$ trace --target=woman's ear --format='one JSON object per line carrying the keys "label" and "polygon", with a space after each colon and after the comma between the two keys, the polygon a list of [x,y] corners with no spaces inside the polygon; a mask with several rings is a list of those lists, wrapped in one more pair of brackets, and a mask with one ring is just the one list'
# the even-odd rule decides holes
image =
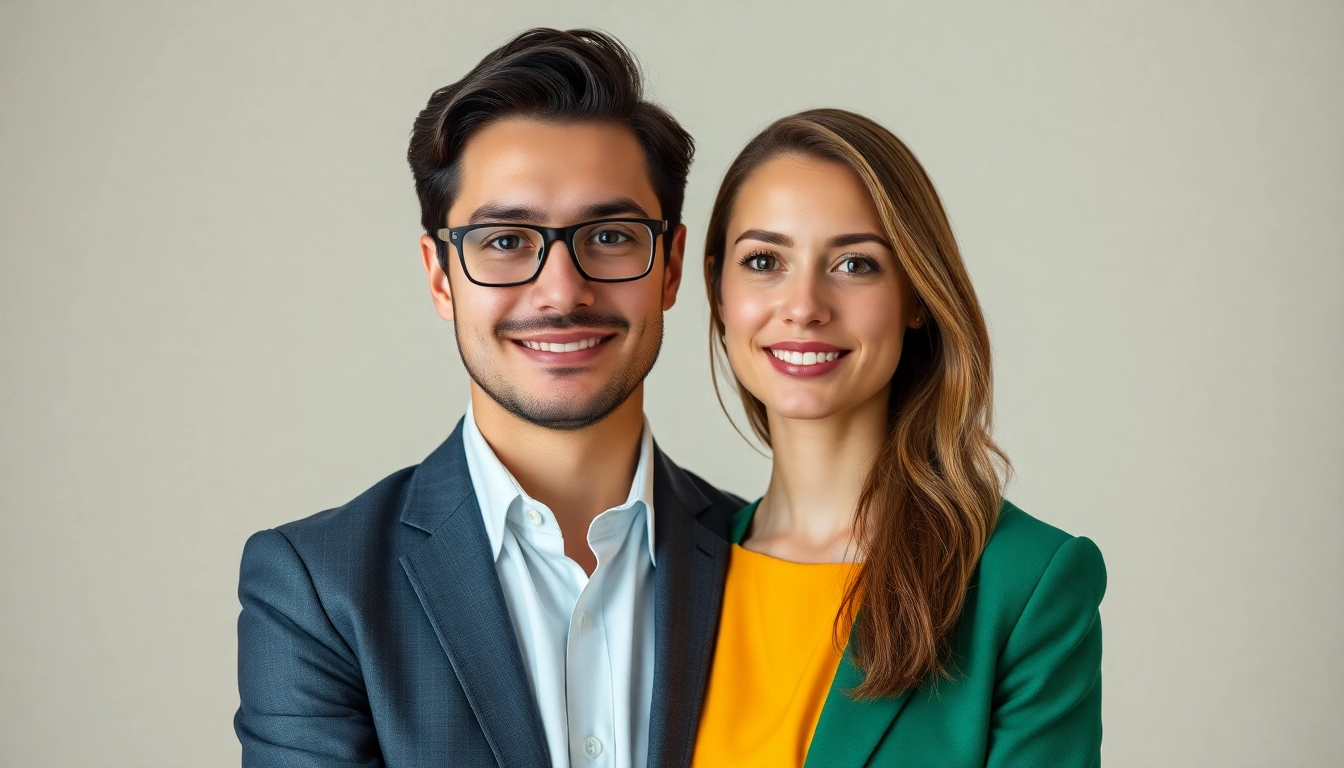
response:
{"label": "woman's ear", "polygon": [[911,329],[917,329],[921,328],[926,324],[928,316],[927,310],[921,301],[916,298],[914,311],[906,326]]}
{"label": "woman's ear", "polygon": [[420,239],[420,247],[422,254],[422,259],[429,285],[432,300],[438,313],[444,320],[453,321],[455,316],[452,295],[448,277],[438,259],[438,242],[426,233]]}

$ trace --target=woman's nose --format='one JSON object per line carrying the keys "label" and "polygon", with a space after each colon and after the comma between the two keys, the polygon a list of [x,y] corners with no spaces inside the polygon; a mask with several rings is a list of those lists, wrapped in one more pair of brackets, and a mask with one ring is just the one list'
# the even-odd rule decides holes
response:
{"label": "woman's nose", "polygon": [[786,282],[783,287],[785,294],[781,307],[782,318],[785,322],[800,326],[828,323],[831,317],[830,303],[825,291],[824,282],[811,274],[801,274]]}

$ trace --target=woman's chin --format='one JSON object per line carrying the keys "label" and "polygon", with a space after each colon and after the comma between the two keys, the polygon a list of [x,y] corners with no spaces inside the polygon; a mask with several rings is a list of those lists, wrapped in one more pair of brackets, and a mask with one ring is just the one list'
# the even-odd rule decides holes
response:
{"label": "woman's chin", "polygon": [[883,418],[876,413],[884,413],[889,391],[883,387],[872,393],[851,391],[841,392],[765,392],[766,397],[755,395],[765,406],[771,420],[777,419],[814,422],[837,418],[846,421],[855,418]]}
{"label": "woman's chin", "polygon": [[766,400],[762,400],[773,417],[795,421],[814,421],[827,419],[846,409],[839,404],[831,402],[820,402],[813,400],[801,400],[791,399],[775,403]]}

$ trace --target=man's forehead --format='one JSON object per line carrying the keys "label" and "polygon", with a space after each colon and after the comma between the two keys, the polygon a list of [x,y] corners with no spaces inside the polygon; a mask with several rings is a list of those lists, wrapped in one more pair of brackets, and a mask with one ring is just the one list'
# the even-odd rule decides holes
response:
{"label": "man's forehead", "polygon": [[613,214],[661,218],[657,198],[647,174],[643,149],[630,129],[604,123],[549,124],[524,120],[505,120],[483,128],[467,142],[460,159],[460,186],[449,215],[455,226],[478,220],[486,213],[512,212],[528,218],[490,216],[495,220],[529,221],[538,217],[551,220],[557,217],[599,218]]}

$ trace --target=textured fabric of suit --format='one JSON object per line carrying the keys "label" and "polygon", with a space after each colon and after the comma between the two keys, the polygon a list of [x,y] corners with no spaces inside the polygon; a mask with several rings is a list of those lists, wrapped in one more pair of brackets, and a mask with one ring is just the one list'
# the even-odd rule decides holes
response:
{"label": "textured fabric of suit", "polygon": [[[423,464],[395,473],[344,506],[252,536],[244,549],[239,588],[239,684],[241,704],[234,721],[246,766],[388,766],[543,766],[549,764],[542,728],[530,691],[465,463],[460,426]],[[726,560],[728,519],[742,502],[689,474],[656,451],[655,470],[656,541],[654,706],[650,724],[650,765],[686,765],[690,755],[677,740],[693,736],[713,645]]]}

